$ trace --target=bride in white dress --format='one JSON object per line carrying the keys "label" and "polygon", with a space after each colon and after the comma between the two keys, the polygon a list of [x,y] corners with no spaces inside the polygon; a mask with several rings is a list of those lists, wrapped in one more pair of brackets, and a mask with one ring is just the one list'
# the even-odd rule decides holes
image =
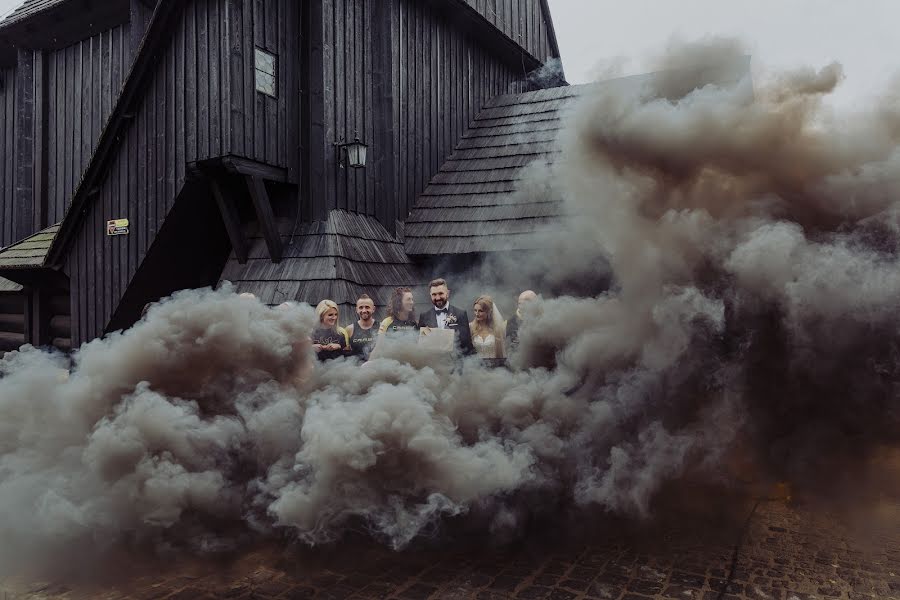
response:
{"label": "bride in white dress", "polygon": [[473,305],[475,319],[469,323],[473,345],[478,356],[482,358],[491,359],[505,358],[503,343],[504,338],[503,327],[503,319],[490,296],[480,296]]}

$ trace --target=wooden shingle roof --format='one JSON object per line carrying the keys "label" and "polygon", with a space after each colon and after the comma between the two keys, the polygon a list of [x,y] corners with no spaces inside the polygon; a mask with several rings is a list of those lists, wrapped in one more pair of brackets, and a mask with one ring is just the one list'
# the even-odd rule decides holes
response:
{"label": "wooden shingle roof", "polygon": [[40,13],[54,8],[59,5],[63,4],[69,0],[25,0],[21,4],[0,23],[0,27],[29,18]]}
{"label": "wooden shingle roof", "polygon": [[288,220],[279,221],[279,231],[284,247],[284,257],[277,264],[270,260],[264,239],[258,231],[252,229],[247,232],[250,244],[247,263],[241,265],[234,255],[230,256],[220,280],[233,282],[238,292],[250,292],[266,304],[276,305],[286,301],[302,301],[314,305],[323,299],[330,299],[341,305],[342,319],[352,314],[349,310],[363,292],[369,295],[382,307],[388,300],[394,287],[420,285],[420,275],[404,251],[402,243],[373,218],[340,210],[332,210],[325,221],[295,224]]}
{"label": "wooden shingle roof", "polygon": [[405,249],[409,255],[433,255],[528,249],[539,247],[541,233],[559,227],[562,214],[562,203],[539,184],[526,179],[527,170],[537,163],[552,165],[559,155],[557,139],[565,117],[587,86],[566,86],[524,93],[499,96],[491,100],[475,118],[453,153],[420,196],[406,222]]}
{"label": "wooden shingle roof", "polygon": [[0,293],[18,292],[23,289],[21,285],[4,278],[0,276]]}
{"label": "wooden shingle roof", "polygon": [[30,269],[43,267],[48,252],[59,230],[59,223],[37,233],[0,251],[0,269]]}
{"label": "wooden shingle roof", "polygon": [[[410,256],[424,256],[535,249],[546,243],[545,232],[563,229],[563,204],[539,169],[552,167],[562,157],[558,138],[579,99],[603,89],[630,88],[652,84],[660,75],[665,74],[667,95],[676,98],[687,94],[699,83],[730,86],[749,81],[750,57],[744,56],[709,66],[624,77],[586,85],[566,86],[497,97],[491,100],[475,118],[452,154],[419,197],[406,222],[405,249]],[[752,84],[746,91],[752,96]]]}

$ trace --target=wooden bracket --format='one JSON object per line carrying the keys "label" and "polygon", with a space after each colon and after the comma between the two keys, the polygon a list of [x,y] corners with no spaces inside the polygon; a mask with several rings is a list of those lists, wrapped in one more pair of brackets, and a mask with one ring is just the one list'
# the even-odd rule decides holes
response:
{"label": "wooden bracket", "polygon": [[272,262],[281,262],[283,254],[283,247],[269,196],[265,186],[265,180],[258,176],[246,175],[245,178],[256,213],[259,224],[267,245]]}
{"label": "wooden bracket", "polygon": [[241,227],[241,223],[235,202],[231,194],[223,189],[222,185],[219,180],[212,176],[208,179],[216,202],[220,211],[226,230],[239,263],[242,264],[246,263],[248,259],[248,244]]}

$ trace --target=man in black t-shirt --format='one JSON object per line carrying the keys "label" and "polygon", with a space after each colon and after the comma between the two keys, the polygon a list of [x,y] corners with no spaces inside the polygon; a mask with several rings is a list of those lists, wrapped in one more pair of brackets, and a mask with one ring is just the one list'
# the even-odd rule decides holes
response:
{"label": "man in black t-shirt", "polygon": [[369,355],[377,339],[379,328],[379,322],[373,318],[375,309],[373,299],[364,293],[358,299],[356,303],[356,310],[359,320],[354,324],[349,325],[346,329],[349,338],[350,354],[356,356],[361,356],[364,360],[368,360]]}

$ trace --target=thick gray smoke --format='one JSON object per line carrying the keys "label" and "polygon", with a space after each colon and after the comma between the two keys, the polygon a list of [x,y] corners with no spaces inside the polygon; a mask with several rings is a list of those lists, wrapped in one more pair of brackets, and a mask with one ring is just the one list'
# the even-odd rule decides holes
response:
{"label": "thick gray smoke", "polygon": [[798,71],[749,85],[701,85],[710,68],[735,61],[742,51],[733,43],[674,48],[661,66],[671,70],[638,86],[601,86],[585,97],[560,141],[561,160],[532,172],[532,189],[560,196],[570,217],[564,232],[548,239],[549,252],[527,263],[490,262],[459,289],[484,285],[513,294],[502,273],[526,273],[536,288],[572,293],[543,299],[542,312],[525,324],[515,370],[487,369],[474,360],[457,369],[444,358],[399,345],[364,366],[345,359],[314,367],[305,338],[317,318],[306,305],[274,310],[225,290],[180,293],[156,306],[132,329],[86,345],[76,353],[71,371],[64,358],[31,349],[7,355],[0,368],[0,572],[78,555],[88,560],[122,544],[201,551],[228,548],[247,538],[288,532],[307,543],[325,543],[362,527],[397,548],[433,530],[445,517],[468,515],[493,532],[514,528],[532,513],[569,506],[647,515],[662,484],[688,477],[726,483],[746,477],[815,486],[825,472],[834,480],[850,476],[872,451],[897,441],[900,368],[900,264],[900,107],[895,96],[859,115],[838,120],[822,108],[822,99],[840,81],[840,67]]}

